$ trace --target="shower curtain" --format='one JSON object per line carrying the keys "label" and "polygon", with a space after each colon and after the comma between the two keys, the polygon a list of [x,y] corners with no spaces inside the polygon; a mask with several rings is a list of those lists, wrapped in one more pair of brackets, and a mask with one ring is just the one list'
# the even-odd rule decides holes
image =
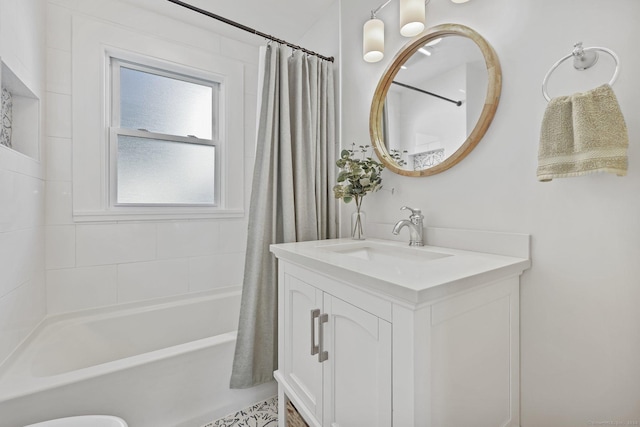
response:
{"label": "shower curtain", "polygon": [[331,188],[335,180],[335,108],[332,64],[299,51],[290,54],[289,50],[276,44],[270,44],[261,50],[263,64],[258,116],[257,146],[251,197],[241,310],[231,381],[231,388],[246,388],[270,381],[277,366],[277,266],[275,257],[269,251],[269,244],[332,238],[337,237],[336,207]]}

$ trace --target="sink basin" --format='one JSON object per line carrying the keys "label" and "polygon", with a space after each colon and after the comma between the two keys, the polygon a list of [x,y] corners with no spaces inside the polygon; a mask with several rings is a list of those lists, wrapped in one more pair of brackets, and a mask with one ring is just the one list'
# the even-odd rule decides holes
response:
{"label": "sink basin", "polygon": [[399,247],[398,246],[381,244],[369,241],[363,241],[365,242],[351,243],[323,246],[322,249],[347,256],[357,258],[377,264],[398,267],[404,266],[409,267],[418,265],[452,255],[421,248]]}

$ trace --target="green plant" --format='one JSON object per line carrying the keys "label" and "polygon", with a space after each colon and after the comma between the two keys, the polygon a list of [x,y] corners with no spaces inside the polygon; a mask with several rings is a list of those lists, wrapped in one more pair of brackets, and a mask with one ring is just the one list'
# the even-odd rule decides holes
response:
{"label": "green plant", "polygon": [[401,151],[396,149],[392,149],[389,151],[389,155],[394,162],[398,165],[401,166],[405,166],[407,165],[407,161],[406,161],[402,158],[404,154],[408,153],[407,149]]}
{"label": "green plant", "polygon": [[360,145],[357,150],[354,143],[351,150],[344,149],[341,153],[340,158],[335,162],[340,171],[337,178],[338,184],[333,187],[334,194],[335,198],[342,199],[346,204],[354,200],[356,204],[356,208],[359,212],[362,201],[362,199],[366,194],[379,190],[382,186],[382,180],[381,173],[384,165],[376,161],[369,155],[370,149],[370,145]]}

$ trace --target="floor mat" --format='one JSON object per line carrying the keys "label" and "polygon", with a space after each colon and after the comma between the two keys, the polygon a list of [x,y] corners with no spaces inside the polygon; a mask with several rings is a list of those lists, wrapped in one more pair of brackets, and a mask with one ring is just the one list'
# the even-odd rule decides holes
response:
{"label": "floor mat", "polygon": [[277,412],[278,406],[278,402],[277,395],[264,401],[255,404],[236,413],[228,415],[220,419],[207,424],[202,427],[276,427],[278,423],[278,416]]}

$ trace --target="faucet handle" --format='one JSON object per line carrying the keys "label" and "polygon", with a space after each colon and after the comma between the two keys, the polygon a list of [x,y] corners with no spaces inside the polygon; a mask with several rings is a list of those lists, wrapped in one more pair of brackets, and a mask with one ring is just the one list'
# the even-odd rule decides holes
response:
{"label": "faucet handle", "polygon": [[399,209],[404,210],[410,210],[411,212],[411,217],[417,216],[421,216],[421,209],[413,208],[407,206],[403,206]]}

